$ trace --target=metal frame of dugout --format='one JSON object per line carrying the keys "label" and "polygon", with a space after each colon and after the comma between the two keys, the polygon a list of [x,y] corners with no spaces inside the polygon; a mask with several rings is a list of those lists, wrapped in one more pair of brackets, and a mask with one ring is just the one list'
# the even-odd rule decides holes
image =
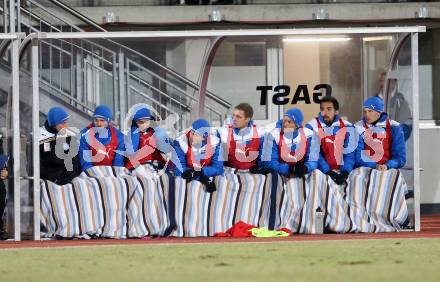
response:
{"label": "metal frame of dugout", "polygon": [[[11,68],[10,87],[10,94],[12,97],[11,102],[10,113],[6,113],[11,116],[11,121],[18,120],[20,111],[19,102],[19,49],[21,40],[25,37],[25,33],[0,33],[1,47],[3,50],[10,49],[9,63]],[[14,178],[12,179],[13,187],[20,187],[20,177],[14,177],[20,174],[20,132],[19,123],[12,122],[12,126],[7,125],[8,130],[6,133],[6,137],[12,136],[12,173],[9,174]],[[14,221],[14,240],[16,241],[20,240],[20,189],[13,189]]]}
{"label": "metal frame of dugout", "polygon": [[[129,38],[152,38],[215,37],[277,36],[300,35],[344,35],[355,34],[359,35],[390,34],[408,34],[411,38],[411,69],[413,121],[413,150],[414,154],[412,166],[413,171],[414,205],[414,231],[420,231],[420,183],[419,138],[419,94],[418,45],[418,33],[427,31],[424,26],[409,26],[407,27],[321,28],[279,29],[220,30],[164,31],[109,32],[67,33],[62,32],[56,33],[37,33],[29,34],[21,43],[23,45],[31,42],[32,101],[32,152],[33,177],[29,177],[33,185],[33,195],[34,225],[33,240],[40,240],[40,189],[39,144],[38,140],[39,118],[39,40],[54,39],[89,39],[116,38],[120,39]],[[19,101],[19,48],[22,35],[16,34],[5,34],[0,36],[1,39],[9,39],[12,43],[12,90],[13,142],[13,151],[12,158],[14,162],[13,175],[19,175],[20,170]],[[20,189],[14,189],[14,240],[21,241],[20,216]],[[20,187],[20,177],[14,177],[14,187]],[[204,97],[199,97],[202,102]],[[199,105],[199,110],[203,107]],[[201,96],[205,94],[200,92]]]}

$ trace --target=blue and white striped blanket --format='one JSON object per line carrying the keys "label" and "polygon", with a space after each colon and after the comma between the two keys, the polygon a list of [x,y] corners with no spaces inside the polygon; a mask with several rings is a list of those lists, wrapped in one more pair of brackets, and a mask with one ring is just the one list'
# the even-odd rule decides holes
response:
{"label": "blue and white striped blanket", "polygon": [[41,189],[41,222],[47,231],[45,235],[51,237],[56,235],[68,238],[90,236],[113,238],[125,238],[142,237],[152,235],[163,235],[169,227],[169,218],[166,203],[165,195],[168,195],[168,183],[166,175],[162,177],[130,173],[125,168],[117,167],[100,166],[90,168],[74,179],[72,183],[60,186],[48,181],[42,181]]}
{"label": "blue and white striped blanket", "polygon": [[366,168],[359,168],[350,173],[347,186],[339,186],[317,169],[304,178],[287,178],[272,174],[266,175],[257,174],[226,168],[224,175],[215,178],[217,192],[207,193],[203,184],[197,181],[187,183],[184,179],[166,174],[158,175],[153,167],[145,165],[131,172],[122,167],[92,167],[73,180],[71,184],[61,186],[47,181],[42,181],[41,190],[41,222],[47,231],[45,236],[77,237],[92,236],[115,238],[128,238],[150,236],[165,236],[170,235],[180,237],[212,236],[218,232],[224,232],[239,221],[261,227],[278,228],[287,228],[297,233],[316,233],[315,211],[319,208],[324,212],[324,227],[326,231],[339,233],[356,232],[390,232],[399,231],[407,219],[408,212],[405,200],[406,183],[398,170],[390,170],[383,172]]}
{"label": "blue and white striped blanket", "polygon": [[175,207],[176,229],[172,234],[173,236],[184,237],[211,236],[218,232],[224,232],[240,220],[256,226],[267,226],[269,221],[269,216],[270,194],[271,190],[270,177],[260,174],[252,174],[246,171],[240,171],[229,168],[225,168],[225,174],[215,178],[217,189],[214,193],[207,193],[203,184],[198,181],[192,181],[188,183],[180,177],[176,177],[175,183]]}
{"label": "blue and white striped blanket", "polygon": [[84,172],[73,180],[71,184],[61,185],[57,185],[48,181],[43,181],[41,187],[41,221],[43,225],[47,230],[47,235],[52,236],[56,235],[67,238],[87,235],[114,238],[124,238],[128,237],[127,219],[128,215],[127,210],[128,204],[139,184],[135,177],[130,176],[125,168],[115,167],[92,167]]}

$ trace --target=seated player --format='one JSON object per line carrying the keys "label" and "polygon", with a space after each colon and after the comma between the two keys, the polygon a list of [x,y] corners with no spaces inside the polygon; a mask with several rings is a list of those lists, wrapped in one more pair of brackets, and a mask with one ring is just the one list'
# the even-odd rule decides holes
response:
{"label": "seated player", "polygon": [[211,126],[207,120],[203,119],[199,119],[193,122],[191,130],[177,138],[174,144],[175,148],[181,168],[181,171],[176,165],[174,170],[175,176],[180,176],[188,181],[197,180],[205,185],[207,192],[213,192],[216,190],[215,183],[211,178],[223,174],[223,163],[220,159],[220,139],[216,136],[211,134],[210,131]]}
{"label": "seated player", "polygon": [[356,166],[361,167],[368,167],[382,171],[390,169],[398,169],[403,167],[406,162],[406,151],[403,131],[399,123],[390,119],[384,111],[384,107],[383,100],[378,97],[371,97],[364,102],[363,119],[355,124],[356,129],[360,136],[358,148],[356,152]]}
{"label": "seated player", "polygon": [[[159,128],[153,128],[151,123],[155,120],[150,111],[147,107],[139,108],[134,115],[131,127],[126,138],[126,167],[131,170],[137,167],[137,166],[149,163],[154,167],[161,170],[165,164],[165,159],[162,154],[165,153],[160,151],[158,142],[162,142],[157,137],[159,131],[162,132]],[[164,141],[169,142],[167,138]]]}
{"label": "seated player", "polygon": [[[44,126],[40,128],[40,136],[39,140],[40,146],[40,175],[41,179],[48,180],[56,184],[61,185],[69,183],[77,176],[81,173],[81,167],[78,155],[76,149],[78,148],[71,148],[72,144],[72,135],[67,128],[68,126],[67,122],[69,117],[65,110],[59,107],[54,107],[49,110]],[[60,155],[56,153],[57,147],[57,142],[62,142],[61,147],[62,152],[66,157],[70,155],[72,149],[74,153],[71,158],[71,164],[67,164],[65,159],[59,157]]]}
{"label": "seated player", "polygon": [[268,174],[270,170],[256,164],[262,154],[262,150],[264,139],[264,131],[256,126],[252,120],[253,114],[253,108],[247,103],[241,103],[234,108],[231,124],[218,130],[222,145],[225,147],[225,166],[235,169],[243,170],[247,170],[251,173]]}
{"label": "seated player", "polygon": [[346,197],[349,204],[353,222],[359,232],[391,232],[398,231],[409,223],[407,206],[405,196],[408,189],[402,173],[397,170],[405,165],[406,157],[404,134],[400,124],[390,119],[384,111],[384,104],[381,98],[373,97],[366,100],[363,105],[363,119],[355,124],[359,136],[358,147],[356,151],[356,171],[350,179],[350,188]]}
{"label": "seated player", "polygon": [[320,112],[317,117],[308,122],[306,127],[313,130],[318,136],[320,140],[320,154],[318,162],[318,168],[324,173],[331,177],[336,184],[341,185],[345,183],[351,171],[353,170],[355,162],[355,153],[357,142],[350,143],[350,138],[354,139],[355,132],[352,124],[339,116],[339,103],[334,97],[326,96],[320,101]]}
{"label": "seated player", "polygon": [[111,124],[112,114],[111,109],[104,105],[100,105],[95,110],[93,117],[93,122],[81,131],[81,135],[79,153],[82,170],[84,171],[93,166],[124,166],[124,161],[123,154],[125,149],[124,140],[124,135]]}
{"label": "seated player", "polygon": [[303,114],[300,109],[292,108],[285,113],[282,120],[277,122],[277,127],[268,138],[268,142],[265,143],[264,154],[270,154],[270,161],[262,161],[261,165],[278,173],[283,176],[290,177],[302,177],[316,169],[318,164],[319,147],[313,131],[302,126],[303,118]]}

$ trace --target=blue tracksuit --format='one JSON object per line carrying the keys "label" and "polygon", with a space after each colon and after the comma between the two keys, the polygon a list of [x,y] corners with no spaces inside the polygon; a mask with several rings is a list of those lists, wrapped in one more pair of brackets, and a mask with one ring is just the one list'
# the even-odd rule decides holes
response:
{"label": "blue tracksuit", "polygon": [[[404,135],[401,125],[397,122],[393,120],[390,120],[391,130],[391,150],[390,159],[385,163],[389,169],[397,169],[401,168],[405,165],[406,161],[406,149]],[[360,137],[359,139],[358,148],[356,151],[356,167],[365,167],[376,168],[377,163],[366,155],[364,151],[365,149],[365,139],[364,141],[365,134],[364,119],[355,124],[356,129]],[[377,122],[373,125],[366,125],[373,131],[371,132],[382,133],[386,132],[386,122],[388,118],[387,114],[383,113]]]}
{"label": "blue tracksuit", "polygon": [[[157,126],[154,130],[154,135],[156,142],[157,149],[163,153],[167,153],[171,151],[171,141],[167,134],[165,130]],[[139,130],[136,126],[132,126],[128,133],[126,137],[126,148],[127,154],[134,154],[139,148],[140,138],[140,134]]]}
{"label": "blue tracksuit", "polygon": [[[81,166],[83,171],[95,165],[91,162],[87,160],[91,160],[91,153],[89,137],[89,130],[93,130],[93,128],[90,129],[86,127],[86,128],[82,129],[80,133],[80,139],[79,154]],[[120,154],[116,152],[113,161],[113,166],[124,166],[124,158],[123,154],[125,150],[124,137],[123,133],[119,130],[115,128],[116,133],[118,141],[118,146],[116,150],[123,153]],[[101,144],[105,146],[109,144],[111,139],[111,133],[109,128],[105,128],[107,134],[104,133],[100,134],[97,132],[95,132],[95,137]]]}
{"label": "blue tracksuit", "polygon": [[[234,139],[237,143],[244,144],[248,145],[250,143],[254,133],[253,128],[253,121],[251,120],[246,128],[241,129],[241,130],[237,128],[233,128],[233,133]],[[220,139],[223,147],[228,148],[228,144],[229,130],[228,126],[224,126],[218,130],[218,136]],[[256,165],[258,166],[260,162],[258,161],[261,159],[263,152],[263,145],[265,141],[264,135],[265,135],[262,129],[257,127],[257,132],[260,140],[260,144],[258,152],[258,157],[256,160]],[[222,161],[226,161],[227,159],[228,151],[221,154]]]}
{"label": "blue tracksuit", "polygon": [[[211,135],[211,145],[214,149],[214,152],[211,158],[211,162],[209,165],[202,167],[202,171],[205,176],[210,177],[214,177],[223,174],[223,162],[220,157],[220,140],[218,137]],[[187,162],[187,153],[189,149],[188,144],[188,139],[185,133],[178,138],[174,142],[174,148],[181,166],[182,170],[178,169],[179,165],[178,167],[174,162],[174,172],[175,176],[179,176],[185,171],[189,169]],[[203,139],[201,147],[201,152],[194,152],[194,158],[199,160],[204,157],[206,151],[207,139]]]}
{"label": "blue tracksuit", "polygon": [[[289,164],[285,163],[280,157],[279,143],[280,141],[280,133],[282,122],[281,120],[277,122],[276,129],[270,134],[266,136],[266,138],[263,149],[263,161],[258,162],[260,166],[271,169],[273,171],[285,176],[289,175]],[[285,143],[287,144],[291,143],[290,148],[291,152],[294,152],[299,149],[301,142],[305,142],[306,140],[301,140],[301,135],[299,130],[304,130],[304,133],[307,140],[308,145],[306,149],[305,155],[302,160],[309,173],[318,167],[319,149],[319,140],[312,130],[301,127],[293,133],[284,135],[289,141]]]}
{"label": "blue tracksuit", "polygon": [[[329,126],[325,124],[323,117],[319,113],[318,118],[325,134],[328,135],[336,135],[336,134],[340,128],[340,119],[343,122],[346,129],[346,135],[344,140],[343,151],[343,161],[339,171],[345,171],[349,173],[352,171],[355,165],[355,152],[357,147],[358,141],[355,129],[351,123],[345,120],[342,120],[339,115],[336,115],[333,123]],[[327,173],[331,169],[325,158],[324,158],[322,149],[321,147],[318,163],[318,167],[323,173]],[[318,125],[316,119],[313,119],[306,124],[306,128],[313,130],[318,135]]]}

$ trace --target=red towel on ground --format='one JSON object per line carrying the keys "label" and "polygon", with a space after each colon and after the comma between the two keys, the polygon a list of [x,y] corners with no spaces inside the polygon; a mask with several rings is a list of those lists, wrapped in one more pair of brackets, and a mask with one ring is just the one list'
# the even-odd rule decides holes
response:
{"label": "red towel on ground", "polygon": [[252,237],[252,233],[250,231],[251,229],[257,227],[252,225],[244,223],[243,221],[239,221],[231,227],[225,232],[218,232],[214,234],[214,237]]}
{"label": "red towel on ground", "polygon": [[[231,227],[225,232],[218,232],[214,234],[214,237],[237,237],[235,238],[244,237],[253,237],[252,233],[250,230],[254,228],[256,228],[257,227],[246,223],[242,221],[239,221]],[[287,233],[291,236],[293,234],[291,230],[286,228],[280,228],[282,229],[278,229],[278,231],[283,231]]]}

